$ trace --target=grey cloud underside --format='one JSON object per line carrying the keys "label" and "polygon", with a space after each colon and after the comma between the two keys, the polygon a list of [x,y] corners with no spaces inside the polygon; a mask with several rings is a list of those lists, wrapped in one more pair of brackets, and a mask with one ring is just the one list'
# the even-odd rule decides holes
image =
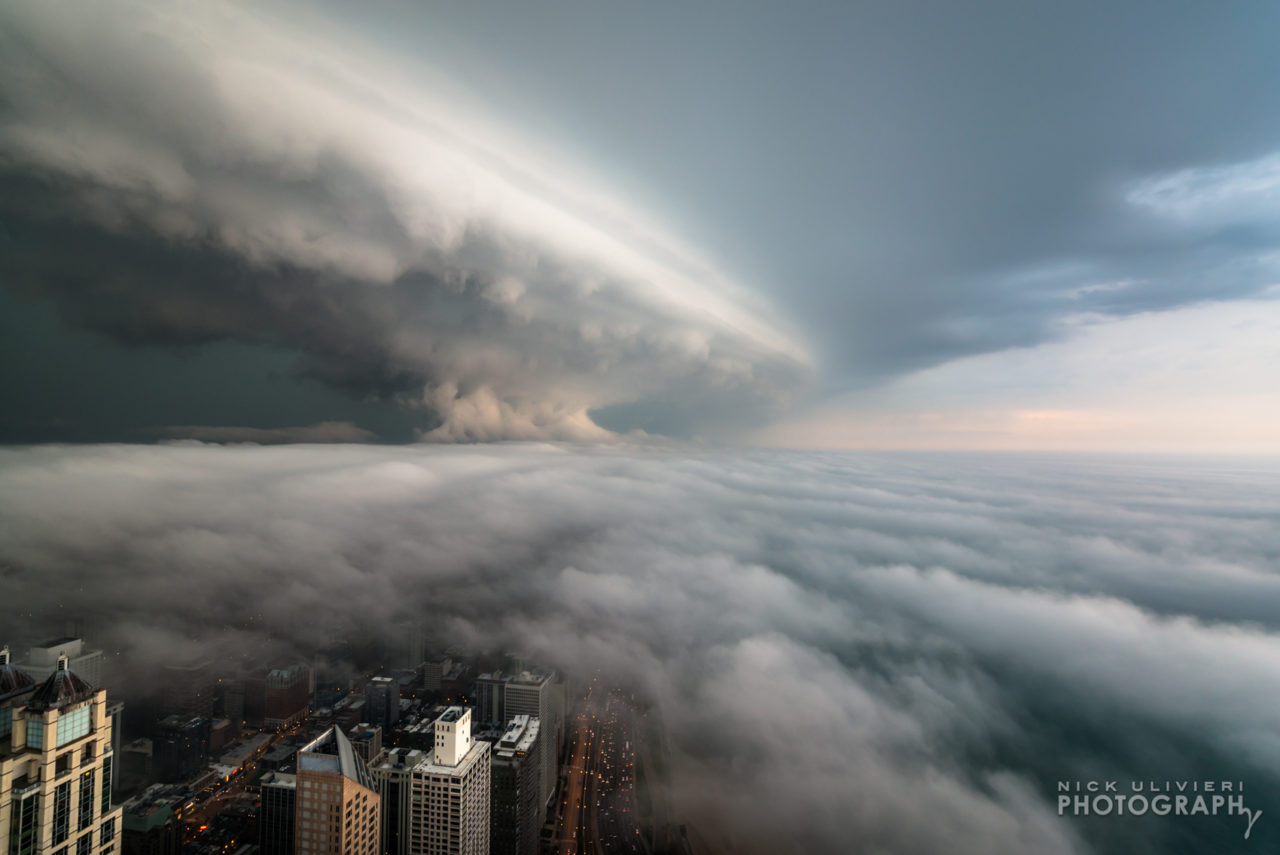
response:
{"label": "grey cloud underside", "polygon": [[368,442],[378,438],[375,433],[348,422],[323,422],[312,425],[277,428],[260,428],[194,425],[170,426],[159,430],[160,435],[173,439],[188,439],[200,442],[223,443],[243,443],[267,445],[308,443],[317,444],[352,443]]}
{"label": "grey cloud underside", "polygon": [[131,344],[187,347],[229,339],[300,352],[299,372],[361,397],[390,398],[422,411],[432,439],[604,438],[587,413],[609,405],[699,406],[701,426],[762,419],[792,398],[811,372],[803,351],[770,326],[766,311],[671,241],[586,185],[524,153],[519,144],[459,115],[447,97],[414,95],[399,78],[296,22],[299,34],[244,10],[165,10],[122,4],[137,21],[106,3],[79,17],[17,6],[5,9],[0,164],[5,284],[24,294],[54,301],[69,322]]}
{"label": "grey cloud underside", "polygon": [[1280,471],[1268,464],[979,457],[703,454],[506,445],[487,447],[50,447],[0,452],[0,554],[6,598],[41,620],[92,612],[126,669],[145,674],[159,656],[217,646],[320,645],[335,631],[357,636],[411,617],[425,618],[435,641],[522,650],[584,675],[598,668],[658,702],[673,750],[673,796],[689,822],[748,853],[847,852],[850,839],[880,853],[1184,853],[1231,850],[1242,834],[1234,819],[1060,820],[1054,802],[1057,779],[1206,778],[1244,781],[1250,805],[1268,811],[1250,839],[1262,851],[1276,843],[1280,824],[1267,823],[1280,795],[1273,713],[1280,701]]}

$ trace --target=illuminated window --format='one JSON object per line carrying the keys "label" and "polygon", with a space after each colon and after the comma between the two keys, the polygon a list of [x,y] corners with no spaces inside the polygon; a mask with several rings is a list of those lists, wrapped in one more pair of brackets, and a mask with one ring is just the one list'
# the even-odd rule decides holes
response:
{"label": "illuminated window", "polygon": [[92,823],[94,817],[95,797],[95,791],[94,770],[87,770],[81,777],[79,799],[78,828],[82,830],[88,828]]}

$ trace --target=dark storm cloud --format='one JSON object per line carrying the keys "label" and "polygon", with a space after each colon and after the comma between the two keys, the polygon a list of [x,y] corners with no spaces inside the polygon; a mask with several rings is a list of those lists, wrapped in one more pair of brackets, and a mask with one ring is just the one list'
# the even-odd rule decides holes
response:
{"label": "dark storm cloud", "polygon": [[1280,798],[1273,712],[1280,703],[1280,474],[1273,465],[1000,457],[678,453],[653,449],[594,451],[551,446],[258,448],[189,446],[41,448],[0,452],[0,548],[5,599],[40,621],[81,614],[97,615],[125,673],[143,673],[167,656],[224,645],[321,646],[335,625],[374,635],[407,618],[424,618],[435,642],[524,651],[582,675],[599,668],[657,701],[673,753],[672,802],[700,832],[751,853],[845,852],[853,839],[873,853],[1198,852],[1236,846],[1243,828],[1194,818],[1089,823],[1055,815],[1057,779],[1195,777],[1246,781],[1251,805],[1267,810],[1250,843],[1273,841],[1269,798]]}
{"label": "dark storm cloud", "polygon": [[377,439],[376,434],[348,422],[324,422],[312,425],[280,428],[261,428],[189,425],[162,428],[159,432],[165,437],[215,443],[247,443],[269,445],[303,443],[319,443],[323,444],[368,442]]}
{"label": "dark storm cloud", "polygon": [[[399,401],[435,439],[601,438],[605,427],[691,434],[758,423],[806,392],[812,350],[828,387],[863,386],[966,356],[1073,336],[1081,323],[1261,294],[1277,280],[1276,198],[1265,189],[1280,142],[1280,119],[1272,108],[1280,61],[1268,36],[1280,23],[1273,7],[1122,3],[850,3],[804,9],[585,5],[568,1],[549,4],[383,4],[358,19],[334,5],[327,22],[289,5],[173,10],[138,4],[5,4],[0,83],[0,240],[4,287],[56,303],[67,322],[131,344],[186,349],[229,340],[300,357],[295,371],[362,400]],[[396,58],[423,55],[511,123],[537,129],[621,179],[606,193],[474,114],[449,86]],[[668,235],[687,234],[804,327],[806,346],[701,257]],[[623,196],[672,212],[661,230],[619,204]],[[186,409],[145,425],[209,421]],[[348,409],[332,405],[326,419],[347,420]]]}
{"label": "dark storm cloud", "polygon": [[761,417],[789,401],[809,373],[808,357],[751,299],[695,255],[590,184],[475,116],[454,95],[303,14],[274,18],[244,7],[168,8],[123,2],[79,6],[6,4],[0,44],[0,192],[3,199],[5,284],[29,296],[53,299],[69,322],[128,343],[185,347],[230,339],[303,353],[301,373],[362,397],[392,398],[426,413],[427,439],[605,438],[587,414],[593,408],[648,400],[659,406],[704,401],[699,422]]}

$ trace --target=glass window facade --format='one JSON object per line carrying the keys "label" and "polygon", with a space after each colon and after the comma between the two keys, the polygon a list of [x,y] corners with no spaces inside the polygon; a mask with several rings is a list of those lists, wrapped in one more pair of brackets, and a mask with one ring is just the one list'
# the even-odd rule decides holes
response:
{"label": "glass window facade", "polygon": [[39,797],[33,793],[23,798],[14,799],[12,804],[9,846],[8,852],[12,855],[32,855],[36,850],[38,827],[38,811]]}
{"label": "glass window facade", "polygon": [[110,812],[111,806],[112,780],[112,756],[108,755],[103,759],[102,772],[102,783],[100,813],[104,815]]}
{"label": "glass window facade", "polygon": [[27,718],[26,725],[26,743],[28,747],[35,749],[44,749],[44,738],[43,721],[37,715],[33,715]]}
{"label": "glass window facade", "polygon": [[104,821],[100,829],[99,840],[99,846],[104,847],[110,845],[113,841],[115,833],[115,828],[114,819],[109,819]]}
{"label": "glass window facade", "polygon": [[94,770],[88,770],[81,776],[79,797],[78,830],[84,830],[92,824],[94,818],[95,798],[95,789]]}
{"label": "glass window facade", "polygon": [[88,735],[91,729],[91,715],[92,711],[90,706],[86,705],[69,713],[64,714],[58,719],[57,734],[57,747],[64,746],[70,742]]}
{"label": "glass window facade", "polygon": [[66,841],[69,835],[69,828],[71,788],[71,782],[68,781],[59,785],[55,792],[53,819],[53,843],[56,845]]}

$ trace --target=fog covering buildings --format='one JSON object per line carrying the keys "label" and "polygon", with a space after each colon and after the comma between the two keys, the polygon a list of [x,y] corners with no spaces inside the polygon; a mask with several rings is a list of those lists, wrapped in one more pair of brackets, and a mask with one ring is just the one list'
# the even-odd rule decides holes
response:
{"label": "fog covering buildings", "polygon": [[[1280,472],[1251,464],[948,456],[930,458],[709,451],[694,459],[664,451],[508,445],[497,447],[238,448],[207,446],[0,448],[0,552],[15,556],[2,584],[38,616],[71,609],[102,615],[101,647],[123,652],[111,669],[159,690],[165,660],[215,648],[255,653],[286,637],[304,653],[342,635],[352,613],[386,614],[388,589],[437,627],[432,649],[526,650],[532,660],[585,679],[624,680],[649,714],[644,725],[670,746],[668,797],[692,831],[718,835],[749,855],[840,851],[851,832],[878,841],[893,855],[927,855],[950,848],[967,855],[1133,854],[1136,834],[1162,854],[1218,851],[1239,844],[1240,829],[1204,823],[1085,824],[1060,816],[1047,797],[1060,775],[1082,778],[1103,769],[1119,780],[1223,774],[1244,782],[1261,810],[1280,797],[1270,751],[1280,675],[1280,590],[1271,571],[1280,510]],[[261,618],[241,628],[241,600],[218,598],[227,589],[255,589]],[[1250,841],[1280,845],[1266,813]],[[182,557],[181,591],[171,590],[174,554]],[[792,740],[779,721],[816,738]],[[316,598],[300,610],[298,590]],[[253,588],[269,574],[279,585]]]}
{"label": "fog covering buildings", "polygon": [[95,687],[104,688],[104,652],[100,649],[87,649],[83,638],[75,636],[62,636],[32,646],[28,649],[25,659],[13,663],[39,681],[56,672],[59,655],[68,657],[68,669]]}

